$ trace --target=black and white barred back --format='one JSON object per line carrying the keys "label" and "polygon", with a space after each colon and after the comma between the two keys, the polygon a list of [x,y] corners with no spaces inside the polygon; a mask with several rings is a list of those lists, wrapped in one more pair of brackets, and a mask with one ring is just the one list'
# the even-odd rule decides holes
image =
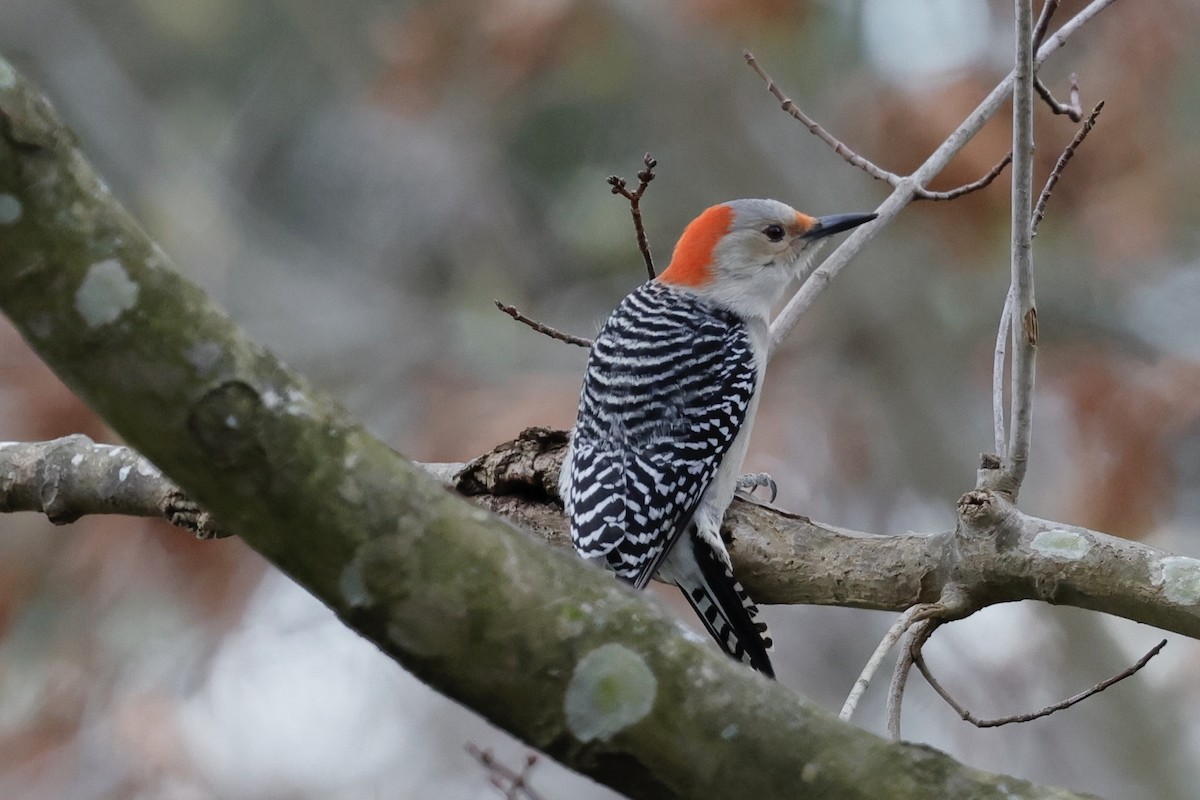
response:
{"label": "black and white barred back", "polygon": [[745,324],[736,315],[690,294],[651,281],[628,295],[604,324],[593,345],[585,375],[564,495],[575,549],[585,558],[601,560],[623,579],[643,589],[678,539],[681,552],[673,556],[671,574],[716,640],[730,654],[770,674],[765,624],[755,621],[759,611],[732,575],[725,552],[718,553],[695,532],[692,516],[745,421],[758,382],[758,367]]}

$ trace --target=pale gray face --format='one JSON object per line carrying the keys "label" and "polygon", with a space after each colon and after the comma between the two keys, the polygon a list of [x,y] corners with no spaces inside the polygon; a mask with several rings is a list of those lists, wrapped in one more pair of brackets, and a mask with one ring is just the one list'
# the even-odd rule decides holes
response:
{"label": "pale gray face", "polygon": [[798,212],[784,203],[767,199],[741,199],[710,207],[688,225],[676,246],[670,266],[657,278],[661,282],[702,295],[749,318],[767,319],[772,307],[804,261],[812,258],[819,248],[812,243],[827,235],[845,230],[874,218],[874,214],[855,214],[816,218]]}
{"label": "pale gray face", "polygon": [[817,225],[814,218],[801,213],[781,202],[768,199],[741,199],[727,203],[734,213],[731,227],[726,236],[725,256],[739,258],[747,268],[753,266],[787,268],[794,265],[810,242],[806,235]]}

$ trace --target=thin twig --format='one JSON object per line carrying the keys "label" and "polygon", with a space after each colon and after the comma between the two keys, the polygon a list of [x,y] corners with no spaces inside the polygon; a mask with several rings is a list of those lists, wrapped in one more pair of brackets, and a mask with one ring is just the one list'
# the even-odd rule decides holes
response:
{"label": "thin twig", "polygon": [[1036,317],[1031,236],[1032,186],[1034,145],[1033,130],[1033,82],[1034,60],[1032,45],[1032,0],[1015,0],[1016,22],[1016,45],[1013,92],[1013,154],[1011,225],[1011,281],[1014,298],[1011,311],[1011,332],[1013,340],[1011,379],[1012,383],[1009,440],[1005,472],[1015,498],[1025,476],[1031,440],[1036,357]]}
{"label": "thin twig", "polygon": [[1031,236],[1036,237],[1041,222],[1044,217],[1047,204],[1054,188],[1079,145],[1080,145],[1094,126],[1101,111],[1105,105],[1105,101],[1101,100],[1095,107],[1074,137],[1061,154],[1048,178],[1036,204],[1031,223]]}
{"label": "thin twig", "polygon": [[[1079,123],[1082,118],[1082,110],[1077,76],[1074,72],[1069,76],[1070,104],[1060,103],[1041,79],[1040,75],[1034,74],[1034,89],[1056,115],[1066,115],[1073,121]],[[1034,51],[1039,49],[1044,38],[1051,18],[1058,8],[1060,0],[1047,0],[1035,26],[1032,38],[1032,47]]]}
{"label": "thin twig", "polygon": [[590,348],[593,340],[565,333],[557,329],[532,319],[518,311],[515,307],[505,304],[498,300],[494,299],[494,303],[499,310],[536,331],[554,339],[585,348]]}
{"label": "thin twig", "polygon": [[467,743],[466,751],[488,770],[490,783],[502,792],[506,800],[543,800],[543,796],[529,785],[529,776],[540,761],[536,753],[529,752],[520,771],[514,770],[496,759],[490,748],[482,749],[472,743]]}
{"label": "thin twig", "polygon": [[913,623],[914,618],[924,606],[914,605],[899,616],[889,629],[864,667],[847,697],[839,714],[839,718],[844,721],[850,720],[861,698],[890,650],[908,630]]}
{"label": "thin twig", "polygon": [[637,242],[651,280],[657,277],[648,241],[645,234],[640,207],[640,201],[646,189],[655,176],[654,169],[658,163],[649,152],[643,156],[644,169],[638,172],[639,186],[634,192],[628,189],[625,179],[614,175],[607,179],[613,194],[619,194],[628,200],[635,229]]}
{"label": "thin twig", "polygon": [[1003,307],[998,329],[993,362],[993,381],[992,390],[995,455],[1004,460],[1007,456],[1006,410],[1004,402],[1004,382],[1007,347],[1011,322],[1012,307],[1014,295],[1010,284]]}
{"label": "thin twig", "polygon": [[[864,246],[914,199],[913,187],[926,185],[962,149],[1011,97],[1014,75],[1010,72],[979,104],[966,118],[911,175],[900,180],[889,196],[876,210],[879,216],[875,222],[856,228],[813,272],[811,278],[803,283],[771,325],[770,353],[774,354],[815,300],[832,280],[861,250]],[[1073,35],[1117,0],[1093,0],[1046,39],[1038,51],[1035,62],[1039,66],[1062,47]],[[761,77],[766,74],[756,69]]]}
{"label": "thin twig", "polygon": [[874,178],[885,182],[894,187],[898,186],[901,180],[900,176],[883,169],[854,151],[831,134],[818,123],[802,111],[790,98],[786,96],[770,75],[760,66],[752,53],[744,49],[743,54],[748,64],[767,85],[767,90],[780,102],[782,109],[806,127],[809,131],[827,144],[847,162],[861,169]]}
{"label": "thin twig", "polygon": [[897,660],[889,687],[887,707],[889,737],[895,740],[900,740],[900,724],[902,700],[907,680],[915,659],[921,648],[941,623],[937,618],[927,617],[914,624],[910,627],[901,644]]}
{"label": "thin twig", "polygon": [[1035,26],[1032,37],[1032,46],[1035,51],[1039,49],[1045,37],[1050,21],[1060,4],[1060,0],[1046,0],[1040,13],[1039,18]]}
{"label": "thin twig", "polygon": [[943,191],[935,191],[920,187],[914,189],[915,199],[938,201],[952,200],[967,194],[983,189],[993,182],[1012,161],[1012,152],[1006,155],[984,175],[975,181],[963,185],[951,190]]}
{"label": "thin twig", "polygon": [[1060,102],[1055,98],[1050,90],[1039,77],[1035,78],[1034,89],[1056,115],[1065,115],[1075,122],[1080,122],[1082,118],[1082,110],[1077,75],[1072,73],[1069,79],[1070,95],[1071,101],[1066,104]]}
{"label": "thin twig", "polygon": [[920,652],[914,654],[915,665],[932,688],[964,720],[979,728],[999,727],[1008,724],[1029,722],[1068,708],[1088,698],[1133,675],[1139,671],[1166,646],[1168,640],[1164,639],[1134,664],[1121,672],[1076,695],[1034,712],[993,719],[979,719],[956,701],[949,693],[931,674]]}
{"label": "thin twig", "polygon": [[[749,65],[767,84],[767,89],[781,104],[782,109],[800,122],[813,134],[829,145],[847,162],[862,169],[874,178],[886,182],[893,187],[900,186],[901,177],[880,167],[851,149],[811,118],[791,99],[786,95],[774,80],[759,64],[750,51],[744,51],[744,57]],[[914,199],[938,201],[952,200],[986,187],[1001,173],[1011,160],[1011,152],[983,176],[975,181],[947,191],[934,191],[915,183],[910,184]]]}

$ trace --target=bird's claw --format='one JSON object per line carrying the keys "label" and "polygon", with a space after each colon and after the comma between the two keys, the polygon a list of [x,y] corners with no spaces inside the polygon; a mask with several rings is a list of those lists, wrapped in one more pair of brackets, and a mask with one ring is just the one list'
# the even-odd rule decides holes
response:
{"label": "bird's claw", "polygon": [[777,496],[777,484],[767,472],[743,474],[737,479],[736,490],[749,497],[753,497],[755,490],[759,488],[768,488],[770,492],[768,503],[773,503]]}

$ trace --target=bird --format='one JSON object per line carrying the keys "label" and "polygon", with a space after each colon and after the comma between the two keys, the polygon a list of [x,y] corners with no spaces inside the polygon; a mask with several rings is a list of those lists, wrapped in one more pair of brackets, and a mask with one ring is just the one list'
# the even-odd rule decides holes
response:
{"label": "bird", "polygon": [[874,220],[876,214],[861,213],[814,217],[771,199],[738,199],[709,207],[684,228],[665,271],[628,293],[602,325],[590,349],[581,388],[578,414],[560,473],[559,488],[575,549],[582,558],[602,565],[639,591],[654,577],[677,584],[711,636],[728,655],[773,679],[770,636],[755,604],[736,578],[719,528],[737,489],[767,365],[770,313],[802,265],[810,261],[823,238]]}

